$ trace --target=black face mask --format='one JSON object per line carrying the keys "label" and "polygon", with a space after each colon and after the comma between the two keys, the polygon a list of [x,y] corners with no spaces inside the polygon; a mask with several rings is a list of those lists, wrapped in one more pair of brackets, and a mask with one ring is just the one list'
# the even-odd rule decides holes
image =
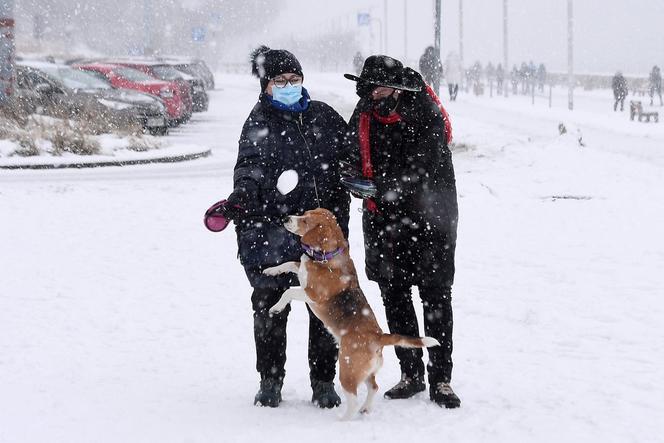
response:
{"label": "black face mask", "polygon": [[394,98],[393,94],[389,96],[381,99],[373,101],[373,108],[379,115],[384,117],[388,116],[391,112],[395,110],[399,102],[397,98]]}

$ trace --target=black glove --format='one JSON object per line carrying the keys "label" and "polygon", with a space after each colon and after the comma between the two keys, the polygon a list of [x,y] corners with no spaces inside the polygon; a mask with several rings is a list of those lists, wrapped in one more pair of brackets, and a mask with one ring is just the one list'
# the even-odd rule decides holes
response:
{"label": "black glove", "polygon": [[361,177],[362,173],[360,169],[352,163],[343,160],[339,162],[339,174],[343,177]]}
{"label": "black glove", "polygon": [[237,193],[231,193],[227,200],[226,204],[220,209],[223,215],[228,219],[236,222],[243,217],[247,215],[247,211],[240,202]]}

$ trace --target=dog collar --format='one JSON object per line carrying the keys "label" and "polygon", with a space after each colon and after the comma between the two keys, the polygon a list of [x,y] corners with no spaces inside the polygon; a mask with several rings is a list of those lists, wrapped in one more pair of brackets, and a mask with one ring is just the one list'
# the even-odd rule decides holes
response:
{"label": "dog collar", "polygon": [[322,263],[326,263],[330,260],[344,251],[344,247],[337,248],[336,250],[328,252],[322,251],[318,251],[306,244],[302,243],[302,245],[305,254],[315,262]]}

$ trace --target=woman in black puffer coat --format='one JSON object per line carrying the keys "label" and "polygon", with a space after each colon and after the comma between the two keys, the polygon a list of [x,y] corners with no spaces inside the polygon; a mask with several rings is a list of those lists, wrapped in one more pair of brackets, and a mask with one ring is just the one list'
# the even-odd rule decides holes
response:
{"label": "woman in black puffer coat", "polygon": [[[367,277],[379,284],[391,333],[419,336],[418,325],[411,296],[411,286],[417,286],[424,306],[424,333],[440,341],[441,346],[429,348],[429,363],[427,367],[431,401],[448,408],[460,406],[459,399],[449,386],[452,368],[452,318],[451,291],[455,270],[454,263],[458,214],[456,185],[451,153],[448,147],[451,131],[448,118],[434,93],[424,82],[420,74],[402,65],[399,61],[386,56],[371,56],[366,60],[360,77],[346,73],[347,78],[357,81],[357,92],[360,98],[349,124],[349,136],[347,140],[347,160],[363,178],[373,180],[377,191],[375,198],[364,200],[363,226]],[[408,398],[425,389],[423,355],[420,349],[397,348],[396,353],[402,369],[402,380],[385,394],[387,398]]]}
{"label": "woman in black puffer coat", "polygon": [[[252,53],[252,71],[260,79],[261,91],[258,101],[245,122],[239,142],[239,151],[234,173],[234,190],[228,200],[227,216],[235,221],[238,243],[238,254],[253,290],[254,329],[257,357],[257,369],[261,377],[261,386],[254,404],[275,407],[280,403],[286,356],[286,324],[290,306],[278,314],[270,314],[267,310],[276,303],[287,288],[299,285],[296,275],[265,276],[261,270],[289,261],[299,261],[303,251],[299,238],[285,229],[281,223],[285,215],[300,215],[306,210],[323,207],[333,211],[346,237],[348,233],[349,196],[339,183],[338,162],[347,127],[341,116],[325,103],[311,100],[302,85],[303,75],[301,65],[291,52],[260,47]],[[310,318],[309,337],[309,364],[314,403],[321,407],[335,407],[341,402],[333,387],[337,350],[334,339],[309,309]],[[285,171],[296,171],[298,184],[289,192],[282,194],[278,188],[279,179]]]}

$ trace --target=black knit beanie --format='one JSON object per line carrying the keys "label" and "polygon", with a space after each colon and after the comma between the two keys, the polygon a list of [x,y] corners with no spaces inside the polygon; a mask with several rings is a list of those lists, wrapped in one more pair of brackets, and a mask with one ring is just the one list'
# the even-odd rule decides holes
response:
{"label": "black knit beanie", "polygon": [[287,73],[294,73],[303,76],[301,65],[295,56],[290,52],[286,50],[278,50],[272,49],[263,45],[252,51],[250,58],[252,69],[252,74],[260,79],[261,91],[264,91],[271,79],[280,74]]}

